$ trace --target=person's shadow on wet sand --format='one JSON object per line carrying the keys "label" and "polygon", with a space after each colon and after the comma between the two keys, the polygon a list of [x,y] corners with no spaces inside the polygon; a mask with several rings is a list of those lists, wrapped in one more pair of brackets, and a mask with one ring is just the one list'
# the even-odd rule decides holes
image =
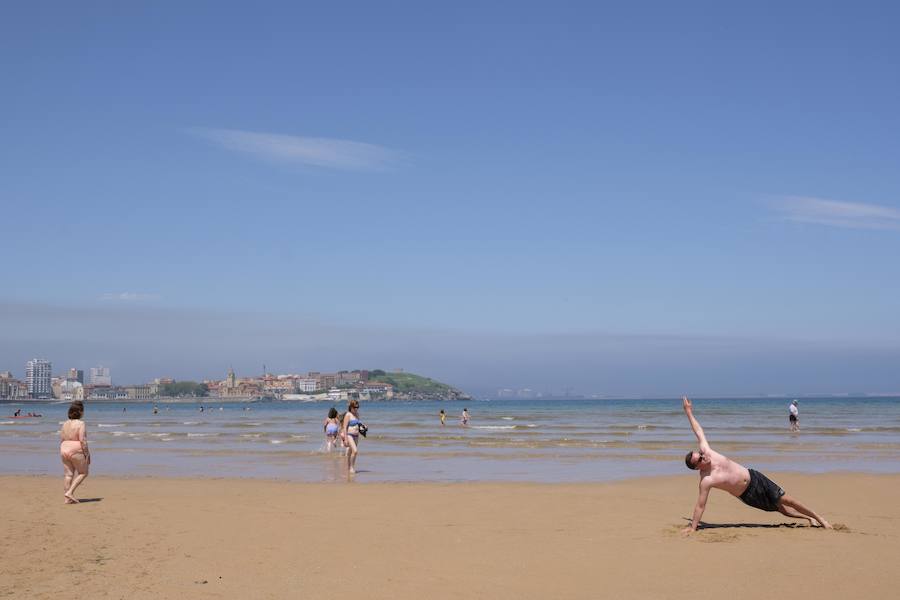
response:
{"label": "person's shadow on wet sand", "polygon": [[103,500],[102,496],[96,498],[79,498],[78,500],[78,504],[84,503],[99,502]]}

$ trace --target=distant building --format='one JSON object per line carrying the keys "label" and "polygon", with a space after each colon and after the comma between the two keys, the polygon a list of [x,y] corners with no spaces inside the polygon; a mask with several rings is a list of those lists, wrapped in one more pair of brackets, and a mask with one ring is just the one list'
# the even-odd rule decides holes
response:
{"label": "distant building", "polygon": [[99,386],[91,389],[88,393],[87,398],[91,400],[125,400],[129,397],[127,391],[123,388],[117,388],[109,386]]}
{"label": "distant building", "polygon": [[101,367],[90,368],[90,385],[95,386],[112,386],[111,379],[110,369],[105,367],[99,366]]}
{"label": "distant building", "polygon": [[80,381],[66,379],[60,383],[58,387],[54,390],[56,398],[67,401],[81,400],[85,400],[84,391],[84,387]]}
{"label": "distant building", "polygon": [[26,382],[28,394],[31,398],[50,398],[52,393],[51,382],[52,376],[51,372],[52,368],[51,362],[45,359],[32,359],[26,363]]}
{"label": "distant building", "polygon": [[78,369],[72,368],[68,370],[67,381],[76,381],[84,385],[84,371]]}
{"label": "distant building", "polygon": [[5,399],[9,400],[26,398],[28,394],[27,387],[25,383],[12,377],[11,373],[7,371],[5,372],[0,372],[0,399]]}
{"label": "distant building", "polygon": [[318,389],[329,389],[335,386],[337,382],[337,374],[319,374],[317,377]]}
{"label": "distant building", "polygon": [[154,384],[146,384],[144,385],[140,385],[126,386],[124,389],[128,399],[143,400],[148,400],[154,397]]}
{"label": "distant building", "polygon": [[314,392],[318,389],[317,384],[317,380],[314,378],[302,378],[297,380],[297,388],[299,392],[305,393],[309,393]]}
{"label": "distant building", "polygon": [[64,377],[60,376],[56,376],[51,378],[51,394],[54,399],[61,399],[61,391],[62,385],[68,380]]}
{"label": "distant building", "polygon": [[232,369],[230,368],[225,380],[218,386],[218,393],[219,397],[228,398],[244,398],[254,396],[260,393],[262,385],[256,381],[243,379],[239,380]]}
{"label": "distant building", "polygon": [[360,391],[372,397],[378,397],[390,399],[394,396],[393,386],[389,383],[377,382],[366,382],[360,389]]}

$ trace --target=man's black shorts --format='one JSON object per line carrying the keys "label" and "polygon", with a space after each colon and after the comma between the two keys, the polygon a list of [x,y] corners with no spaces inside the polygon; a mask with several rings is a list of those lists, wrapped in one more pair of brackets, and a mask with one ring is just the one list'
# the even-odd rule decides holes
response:
{"label": "man's black shorts", "polygon": [[750,481],[745,491],[741,494],[740,498],[746,505],[766,511],[777,511],[780,499],[785,494],[784,490],[765,476],[757,471],[749,469],[750,477]]}

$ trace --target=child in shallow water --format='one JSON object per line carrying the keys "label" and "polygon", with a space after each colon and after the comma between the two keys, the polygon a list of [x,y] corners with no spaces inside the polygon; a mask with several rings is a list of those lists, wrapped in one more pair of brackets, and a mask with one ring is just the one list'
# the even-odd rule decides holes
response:
{"label": "child in shallow water", "polygon": [[338,412],[333,406],[329,411],[323,426],[326,437],[326,451],[329,452],[336,446],[338,435],[340,428],[340,423],[338,419]]}

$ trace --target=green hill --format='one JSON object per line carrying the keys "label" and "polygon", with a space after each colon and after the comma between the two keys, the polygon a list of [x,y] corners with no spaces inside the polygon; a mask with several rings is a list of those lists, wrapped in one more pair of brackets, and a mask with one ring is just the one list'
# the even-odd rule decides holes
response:
{"label": "green hill", "polygon": [[404,372],[388,372],[378,369],[369,372],[369,381],[390,383],[394,387],[395,398],[404,399],[425,399],[444,400],[469,399],[469,395],[447,384],[425,377],[416,374]]}

